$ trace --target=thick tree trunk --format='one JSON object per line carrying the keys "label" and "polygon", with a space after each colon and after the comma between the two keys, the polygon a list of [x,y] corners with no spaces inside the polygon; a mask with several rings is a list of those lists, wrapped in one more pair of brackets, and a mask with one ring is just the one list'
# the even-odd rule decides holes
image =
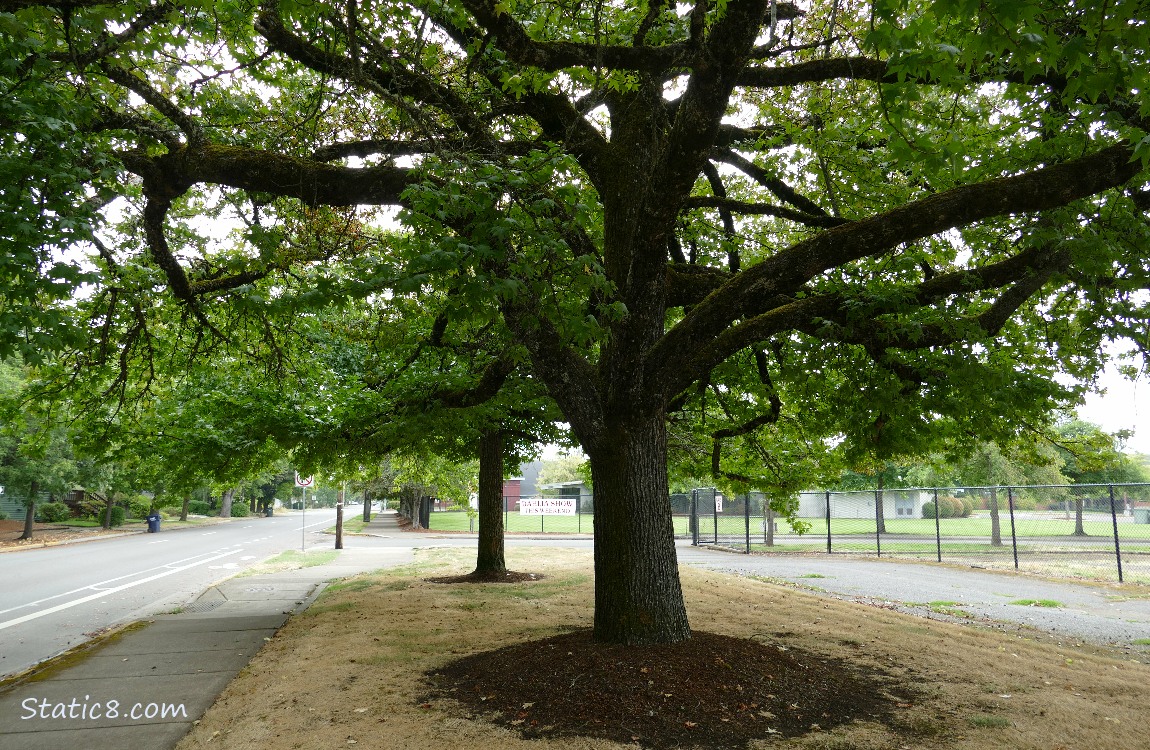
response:
{"label": "thick tree trunk", "polygon": [[234,496],[237,490],[234,488],[225,491],[221,498],[221,507],[219,515],[224,518],[231,517],[231,512]]}
{"label": "thick tree trunk", "polygon": [[885,465],[877,476],[876,509],[875,513],[876,517],[877,533],[882,534],[887,532],[885,525],[885,512],[884,505],[885,499],[884,495],[885,489]]}
{"label": "thick tree trunk", "polygon": [[413,528],[419,528],[419,519],[414,498],[409,490],[404,490],[400,498],[398,514],[411,522]]}
{"label": "thick tree trunk", "polygon": [[39,491],[39,487],[38,482],[33,481],[31,484],[29,495],[25,504],[26,510],[23,533],[19,538],[21,540],[33,540],[36,498]]}
{"label": "thick tree trunk", "polygon": [[504,532],[503,457],[503,437],[500,428],[484,431],[479,440],[479,475],[478,498],[479,527],[476,575],[496,575],[506,572]]}
{"label": "thick tree trunk", "polygon": [[[991,515],[991,546],[1002,546],[1001,526],[999,510],[997,487],[993,486],[990,489],[989,507]],[[987,482],[993,484],[995,474],[993,453],[989,447],[984,447],[986,462],[987,476]]]}
{"label": "thick tree trunk", "polygon": [[339,550],[343,550],[343,515],[345,496],[345,491],[341,485],[337,496],[336,511],[335,549]]}
{"label": "thick tree trunk", "polygon": [[362,520],[366,523],[371,521],[371,501],[369,491],[365,489],[363,499],[363,513]]}
{"label": "thick tree trunk", "polygon": [[662,412],[635,423],[610,428],[610,436],[589,452],[595,496],[594,531],[595,602],[594,639],[601,642],[628,644],[674,643],[690,639],[690,629],[679,577],[666,472],[666,433]]}
{"label": "thick tree trunk", "polygon": [[991,486],[990,493],[989,505],[991,516],[991,542],[992,546],[1002,546],[1001,526],[997,488]]}
{"label": "thick tree trunk", "polygon": [[180,521],[187,521],[188,517],[190,501],[190,495],[184,495],[183,500],[181,508]]}
{"label": "thick tree trunk", "polygon": [[102,526],[105,529],[112,529],[112,512],[114,504],[114,499],[110,494],[105,501],[104,518]]}
{"label": "thick tree trunk", "polygon": [[1083,517],[1083,500],[1080,498],[1074,498],[1075,518],[1075,527],[1074,536],[1086,536],[1088,535],[1084,528]]}

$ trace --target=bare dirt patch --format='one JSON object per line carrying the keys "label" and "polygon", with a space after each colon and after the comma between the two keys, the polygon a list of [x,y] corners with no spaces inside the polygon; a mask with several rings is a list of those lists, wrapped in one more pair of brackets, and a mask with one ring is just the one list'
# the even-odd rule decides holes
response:
{"label": "bare dirt patch", "polygon": [[[444,585],[427,581],[430,576],[460,576],[474,564],[473,552],[421,550],[418,564],[351,579],[338,585],[274,637],[178,747],[278,750],[325,747],[516,750],[600,750],[645,747],[853,750],[898,750],[925,747],[965,750],[1072,750],[1123,750],[1144,745],[1142,688],[1150,679],[1150,668],[1115,650],[1045,642],[988,628],[935,622],[882,608],[822,598],[752,579],[686,568],[682,577],[696,637],[688,646],[649,649],[596,647],[586,639],[593,598],[590,556],[576,550],[509,550],[509,565],[544,575],[542,580],[511,584]],[[779,690],[757,692],[765,674],[779,681]],[[667,718],[661,727],[651,728],[652,711]]]}
{"label": "bare dirt patch", "polygon": [[24,532],[24,520],[0,520],[0,549],[9,548],[39,547],[52,545],[67,541],[83,540],[109,534],[122,533],[122,529],[105,530],[100,527],[74,527],[57,524],[35,523],[33,529],[33,540],[20,540],[19,538]]}

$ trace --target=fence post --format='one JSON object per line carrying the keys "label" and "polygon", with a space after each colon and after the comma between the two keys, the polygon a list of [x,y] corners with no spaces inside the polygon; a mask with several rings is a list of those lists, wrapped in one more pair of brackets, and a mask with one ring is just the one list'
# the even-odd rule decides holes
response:
{"label": "fence post", "polygon": [[697,504],[698,502],[698,489],[693,489],[691,495],[691,504],[690,523],[692,535],[692,545],[697,547],[699,543],[698,522],[697,516],[698,510]]}
{"label": "fence post", "polygon": [[1114,485],[1108,485],[1110,506],[1114,533],[1115,548],[1117,567],[1119,582],[1123,582],[1123,571],[1120,551],[1119,532],[1116,513]]}
{"label": "fence post", "polygon": [[714,543],[717,547],[719,543],[719,531],[718,533],[719,519],[718,499],[719,494],[717,488],[711,487],[711,491],[712,507],[714,523],[713,525],[714,531]]}
{"label": "fence post", "polygon": [[876,531],[876,544],[877,556],[881,558],[881,536],[879,519],[883,517],[883,508],[879,507],[883,496],[881,491],[875,489],[875,509]]}
{"label": "fence post", "polygon": [[1012,488],[1007,486],[1008,502],[1008,507],[1011,525],[1011,531],[1014,565],[1017,571],[1019,567],[1016,530]]}
{"label": "fence post", "polygon": [[939,504],[938,489],[934,488],[933,492],[935,513],[934,513],[936,524],[936,538],[937,560],[940,564],[942,562],[941,551],[941,540],[940,521]]}
{"label": "fence post", "polygon": [[746,553],[749,554],[751,550],[750,533],[750,493],[746,493],[744,496],[744,510],[746,538]]}
{"label": "fence post", "polygon": [[831,518],[831,495],[830,491],[826,491],[826,514],[827,536],[827,553],[832,554]]}

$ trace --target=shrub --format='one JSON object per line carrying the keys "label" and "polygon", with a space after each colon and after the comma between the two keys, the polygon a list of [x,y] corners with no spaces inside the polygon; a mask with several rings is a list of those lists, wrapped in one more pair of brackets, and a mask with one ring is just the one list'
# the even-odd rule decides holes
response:
{"label": "shrub", "polygon": [[138,519],[146,518],[152,509],[152,501],[148,498],[144,496],[138,496],[129,500],[127,510],[130,517]]}
{"label": "shrub", "polygon": [[[1020,493],[1013,496],[1013,502],[1015,510],[1036,510],[1038,505],[1037,499],[1032,495],[1028,493]],[[1005,508],[1008,500],[1004,497],[1005,493],[1000,493],[999,500],[1000,504],[1000,508]],[[1060,502],[1056,502],[1052,504],[1052,509],[1061,509],[1065,506]]]}
{"label": "shrub", "polygon": [[182,511],[182,506],[178,506],[168,505],[157,510],[164,519],[172,518],[176,518],[178,519]]}
{"label": "shrub", "polygon": [[121,526],[125,523],[126,512],[124,508],[120,506],[113,506],[111,510],[111,527],[116,527]]}
{"label": "shrub", "polygon": [[209,515],[212,510],[210,505],[208,502],[200,500],[192,500],[189,504],[189,514],[202,515]]}
{"label": "shrub", "polygon": [[250,508],[246,502],[237,502],[232,505],[231,513],[232,517],[246,517],[250,515]]}
{"label": "shrub", "polygon": [[5,520],[7,520],[7,515],[4,511],[0,510],[0,521]]}
{"label": "shrub", "polygon": [[963,512],[962,517],[966,518],[971,516],[974,510],[974,505],[972,501],[966,497],[959,499],[964,508]]}
{"label": "shrub", "polygon": [[925,519],[934,519],[936,516],[936,506],[934,502],[927,501],[929,502],[924,503],[922,507],[922,517]]}
{"label": "shrub", "polygon": [[57,523],[71,519],[71,511],[65,503],[51,502],[39,505],[37,509],[38,514],[42,521],[49,523]]}
{"label": "shrub", "polygon": [[959,500],[951,497],[938,497],[939,517],[944,519],[962,517],[964,506]]}

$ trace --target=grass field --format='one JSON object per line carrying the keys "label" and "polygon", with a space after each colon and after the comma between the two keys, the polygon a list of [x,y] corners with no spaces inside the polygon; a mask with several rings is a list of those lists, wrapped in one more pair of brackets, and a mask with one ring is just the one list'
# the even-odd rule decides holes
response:
{"label": "grass field", "polygon": [[[1021,517],[1015,520],[1015,533],[1017,537],[1073,537],[1075,526],[1074,519]],[[992,522],[989,515],[977,515],[969,518],[940,519],[938,529],[942,537],[991,538]],[[936,533],[935,519],[888,518],[885,522],[886,534],[925,537],[934,537]],[[854,535],[875,535],[877,521],[867,518],[831,518],[832,537]],[[1141,540],[1150,543],[1150,524],[1137,524],[1119,517],[1118,530],[1120,539]],[[1084,520],[1083,526],[1087,536],[1113,539],[1114,525],[1107,514],[1100,520]],[[720,516],[718,520],[719,534],[745,533],[744,517]],[[821,518],[802,519],[810,527],[805,536],[827,537],[826,520]],[[714,516],[701,516],[700,521],[700,535],[715,534]],[[1003,513],[1000,519],[1000,533],[1003,538],[1009,539],[1011,532],[1010,517]],[[790,535],[796,533],[786,519],[776,519],[777,534]],[[761,517],[751,517],[751,536],[762,535],[763,521]]]}
{"label": "grass field", "polygon": [[[1016,519],[1015,528],[1019,570],[1051,576],[1096,580],[1119,580],[1114,550],[1114,526],[1108,514],[1089,514],[1083,524],[1088,537],[1074,537],[1074,521],[1050,514],[1044,518],[1032,512]],[[876,555],[881,540],[881,555],[934,561],[939,552],[934,519],[895,518],[886,520],[887,532],[876,540],[874,519],[831,518],[832,551],[843,554]],[[1016,570],[1009,515],[1001,515],[1001,546],[991,545],[991,518],[986,513],[963,519],[939,519],[943,562],[1008,570]],[[763,517],[751,518],[749,551],[757,553],[827,553],[827,528],[825,519],[805,519],[810,529],[799,536],[785,519],[777,519],[774,545],[765,545]],[[1123,562],[1123,581],[1150,584],[1150,524],[1138,524],[1120,516],[1118,526]],[[592,534],[593,516],[526,516],[513,512],[505,514],[507,533]],[[742,550],[748,539],[744,516],[719,516],[718,521],[718,544]],[[465,532],[477,530],[478,522],[462,511],[432,512],[430,519],[430,530]],[[714,515],[699,517],[699,541],[705,544],[716,540]],[[690,538],[690,517],[677,515],[673,519],[676,537]]]}
{"label": "grass field", "polygon": [[[530,516],[512,512],[505,514],[505,531],[510,533],[519,532],[550,533],[574,533],[591,534],[593,530],[593,518],[589,513],[575,516]],[[474,531],[478,529],[478,520],[469,518],[464,511],[444,511],[431,513],[429,530],[436,531]],[[689,535],[689,522],[686,517],[676,516],[674,522],[676,535]]]}
{"label": "grass field", "polygon": [[[593,520],[590,514],[575,516],[528,516],[513,512],[505,514],[506,532],[565,533],[592,533]],[[1022,517],[1015,520],[1015,533],[1018,538],[1067,537],[1074,541],[1074,519]],[[938,528],[944,541],[948,538],[984,539],[989,547],[992,527],[990,515],[977,515],[969,518],[940,519]],[[895,518],[886,520],[886,536],[902,535],[929,538],[935,537],[936,528],[934,519]],[[431,514],[430,529],[434,531],[476,531],[479,523],[462,511],[444,511]],[[873,519],[857,518],[831,518],[832,538],[854,536],[875,536],[876,523]],[[1120,540],[1139,541],[1150,544],[1150,524],[1137,524],[1120,517],[1118,527]],[[799,544],[802,548],[825,543],[827,527],[825,518],[802,519],[809,527]],[[1100,540],[1113,539],[1114,527],[1108,515],[1103,514],[1100,520],[1085,520],[1083,526],[1089,538]],[[743,516],[719,516],[718,521],[719,536],[746,535],[745,520]],[[699,520],[699,534],[704,539],[715,535],[715,518],[704,514]],[[677,515],[673,517],[676,536],[690,535],[689,517]],[[784,518],[775,520],[777,536],[793,537],[797,533]],[[763,518],[751,517],[751,542],[763,536]],[[1008,542],[1011,534],[1010,516],[1003,514],[1000,519],[1000,536]],[[789,538],[786,543],[793,544],[796,540]],[[1088,519],[1096,518],[1098,514],[1092,514]]]}

